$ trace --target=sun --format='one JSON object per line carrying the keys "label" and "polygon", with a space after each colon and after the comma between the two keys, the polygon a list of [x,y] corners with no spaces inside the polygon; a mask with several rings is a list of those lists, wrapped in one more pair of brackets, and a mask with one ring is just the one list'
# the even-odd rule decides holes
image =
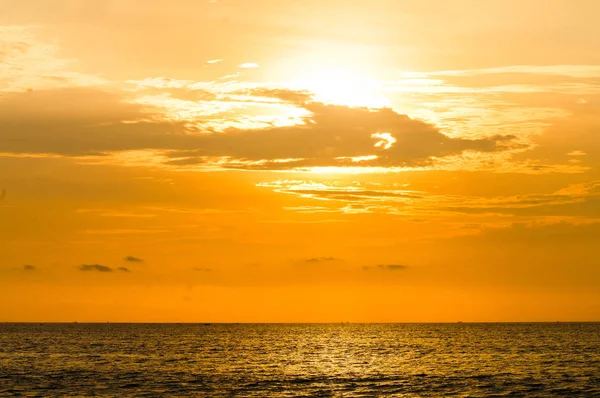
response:
{"label": "sun", "polygon": [[390,107],[390,102],[388,98],[383,95],[382,82],[371,78],[364,74],[342,68],[331,68],[318,71],[294,81],[292,85],[296,89],[303,89],[314,93],[314,99],[321,102],[354,107],[362,107],[377,108]]}

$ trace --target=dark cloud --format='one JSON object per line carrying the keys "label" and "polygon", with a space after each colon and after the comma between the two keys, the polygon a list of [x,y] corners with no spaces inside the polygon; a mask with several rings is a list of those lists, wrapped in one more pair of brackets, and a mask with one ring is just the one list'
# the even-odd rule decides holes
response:
{"label": "dark cloud", "polygon": [[126,256],[123,260],[127,262],[134,262],[136,263],[143,262],[145,261],[141,258],[136,257],[132,256]]}
{"label": "dark cloud", "polygon": [[[110,151],[131,150],[145,148],[161,148],[178,147],[185,148],[177,137],[177,133],[183,133],[184,129],[183,123],[152,122],[143,120],[150,116],[141,105],[124,102],[125,98],[115,94],[87,88],[66,88],[60,89],[6,94],[0,97],[0,125],[11,127],[0,129],[0,151],[22,153],[51,153],[69,156],[81,156],[93,154],[99,154]],[[139,121],[125,125],[124,121]]]}
{"label": "dark cloud", "polygon": [[[221,132],[191,130],[189,121],[167,121],[153,116],[148,107],[122,101],[128,99],[119,95],[88,88],[70,88],[23,93],[8,93],[0,97],[0,125],[9,126],[0,130],[0,152],[23,153],[50,153],[71,156],[96,155],[113,151],[144,149],[163,149],[169,151],[170,164],[177,165],[203,164],[226,156],[229,160],[222,167],[245,169],[287,169],[317,166],[396,166],[413,167],[431,164],[431,159],[460,154],[465,151],[488,152],[502,151],[515,146],[511,135],[473,139],[457,138],[446,135],[434,126],[398,113],[391,109],[368,109],[311,102],[309,93],[284,90],[255,90],[253,95],[262,95],[282,99],[311,113],[302,125],[268,128],[251,130],[231,129]],[[378,158],[354,163],[351,158],[374,155]],[[293,159],[284,163],[280,159]]]}
{"label": "dark cloud", "polygon": [[211,268],[205,267],[197,267],[193,268],[194,271],[201,272],[211,272],[212,270]]}
{"label": "dark cloud", "polygon": [[[240,162],[229,164],[230,168],[263,169],[288,169],[317,166],[421,166],[429,164],[431,158],[456,155],[465,151],[492,152],[507,150],[512,144],[513,136],[498,136],[476,139],[453,138],[443,134],[434,126],[398,113],[390,109],[378,109],[356,108],[311,102],[300,106],[313,113],[304,125],[269,128],[249,131],[231,130],[224,133],[204,134],[198,137],[198,149],[194,152],[188,151],[183,155],[177,151],[170,153],[172,164],[182,165],[203,164],[215,156],[226,156]],[[378,158],[354,162],[352,158],[374,155]],[[373,134],[385,134],[390,141],[377,137]],[[294,159],[284,163],[279,159]]]}
{"label": "dark cloud", "polygon": [[33,265],[24,265],[23,268],[25,271],[33,271],[37,270],[37,267]]}
{"label": "dark cloud", "polygon": [[409,267],[405,265],[394,264],[390,264],[388,265],[379,265],[379,267],[382,267],[388,270],[394,271],[406,269]]}
{"label": "dark cloud", "polygon": [[398,271],[403,270],[409,268],[409,267],[405,265],[395,264],[379,264],[381,265],[373,266],[365,266],[364,265],[363,270],[375,270],[394,271]]}
{"label": "dark cloud", "polygon": [[80,271],[86,272],[93,271],[106,273],[107,272],[113,272],[114,270],[110,267],[98,264],[83,264],[77,267]]}
{"label": "dark cloud", "polygon": [[328,262],[333,261],[337,261],[339,260],[333,257],[316,257],[314,258],[310,258],[305,260],[305,262],[310,263]]}
{"label": "dark cloud", "polygon": [[131,270],[125,267],[118,267],[117,270],[123,272],[129,272],[127,273],[131,272]]}

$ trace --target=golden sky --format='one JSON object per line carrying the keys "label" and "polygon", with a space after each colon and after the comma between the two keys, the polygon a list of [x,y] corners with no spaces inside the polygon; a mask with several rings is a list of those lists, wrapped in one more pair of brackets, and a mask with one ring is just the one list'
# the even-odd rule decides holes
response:
{"label": "golden sky", "polygon": [[593,0],[169,0],[0,0],[0,321],[301,322],[536,321],[600,320],[600,109],[600,2]]}

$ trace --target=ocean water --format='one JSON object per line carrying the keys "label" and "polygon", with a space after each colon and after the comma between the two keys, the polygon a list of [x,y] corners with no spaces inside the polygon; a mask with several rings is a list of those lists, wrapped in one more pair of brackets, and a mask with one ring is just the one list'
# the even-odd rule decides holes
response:
{"label": "ocean water", "polygon": [[464,324],[106,324],[0,324],[0,396],[179,396],[224,397],[352,397],[530,396],[591,397],[600,395],[600,323]]}

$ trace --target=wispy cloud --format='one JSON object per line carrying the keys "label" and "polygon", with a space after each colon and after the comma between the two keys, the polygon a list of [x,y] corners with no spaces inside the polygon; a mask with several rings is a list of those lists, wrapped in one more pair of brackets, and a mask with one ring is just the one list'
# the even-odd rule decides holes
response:
{"label": "wispy cloud", "polygon": [[317,263],[326,262],[339,261],[339,259],[329,256],[327,257],[317,257],[306,259],[305,262],[310,263]]}
{"label": "wispy cloud", "polygon": [[136,211],[128,211],[113,209],[86,208],[81,208],[74,211],[78,214],[96,214],[102,217],[107,217],[130,218],[151,218],[156,216],[156,214],[145,213],[141,213]]}
{"label": "wispy cloud", "polygon": [[582,78],[600,77],[600,66],[596,65],[548,65],[544,66],[528,65],[516,65],[514,66],[509,66],[490,68],[455,70],[438,71],[421,73],[414,73],[411,75],[415,77],[436,76],[462,76],[492,74],[505,74],[509,73],[516,74],[532,74],[555,75],[559,75]]}
{"label": "wispy cloud", "polygon": [[171,232],[167,229],[153,228],[117,228],[115,229],[94,229],[84,230],[81,232],[85,234],[100,235],[125,235],[148,234],[155,234],[166,233]]}
{"label": "wispy cloud", "polygon": [[250,69],[259,68],[259,64],[250,62],[246,62],[248,63],[243,63],[237,66],[240,68],[246,69]]}
{"label": "wispy cloud", "polygon": [[75,60],[58,57],[58,49],[55,45],[38,40],[35,34],[35,28],[30,26],[0,26],[0,66],[0,92],[6,92],[53,88],[58,87],[100,85],[106,82],[98,77],[74,72],[70,69]]}
{"label": "wispy cloud", "polygon": [[447,213],[502,212],[512,212],[522,209],[529,209],[546,206],[560,206],[578,204],[600,197],[600,185],[598,181],[572,185],[556,191],[548,193],[490,197],[433,194],[425,191],[408,190],[382,186],[376,188],[359,184],[353,184],[330,182],[321,182],[298,180],[278,180],[271,182],[258,183],[257,186],[270,188],[277,192],[297,195],[302,198],[313,199],[333,203],[341,203],[336,207],[330,206],[326,207],[318,206],[314,208],[310,206],[288,207],[286,210],[302,213],[309,213],[338,212],[348,214],[360,214],[377,212],[401,215],[401,214],[412,215],[423,212]]}

